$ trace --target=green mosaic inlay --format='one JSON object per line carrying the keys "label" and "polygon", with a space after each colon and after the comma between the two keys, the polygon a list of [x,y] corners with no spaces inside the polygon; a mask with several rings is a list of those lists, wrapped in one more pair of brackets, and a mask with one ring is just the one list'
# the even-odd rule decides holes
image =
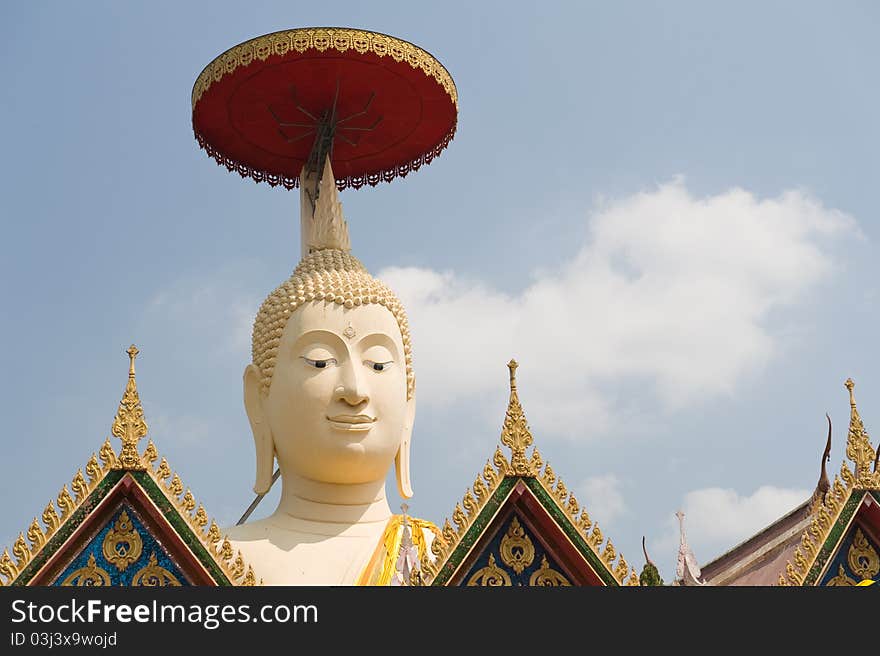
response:
{"label": "green mosaic inlay", "polygon": [[590,564],[602,580],[609,586],[619,586],[618,582],[605,564],[597,556],[568,517],[537,479],[525,479],[526,484],[557,524],[565,533],[570,540],[575,544],[581,554]]}
{"label": "green mosaic inlay", "polygon": [[131,474],[147,493],[150,498],[179,535],[186,545],[210,574],[216,585],[229,586],[233,585],[219,567],[216,561],[207,551],[199,538],[173,505],[157,486],[152,478],[147,472],[134,470]]}
{"label": "green mosaic inlay", "polygon": [[40,550],[38,554],[29,562],[11,585],[18,586],[26,586],[34,576],[76,530],[86,518],[99,504],[121,478],[124,472],[119,470],[110,470],[79,507],[66,519],[53,536]]}
{"label": "green mosaic inlay", "polygon": [[513,487],[519,477],[505,477],[501,482],[452,554],[433,580],[432,585],[437,586],[445,585],[460,564],[464,557],[481,535],[498,509]]}
{"label": "green mosaic inlay", "polygon": [[801,585],[808,586],[814,585],[818,579],[820,573],[828,560],[833,554],[834,547],[840,539],[844,529],[849,522],[866,493],[855,489],[850,495],[823,545],[813,565]]}

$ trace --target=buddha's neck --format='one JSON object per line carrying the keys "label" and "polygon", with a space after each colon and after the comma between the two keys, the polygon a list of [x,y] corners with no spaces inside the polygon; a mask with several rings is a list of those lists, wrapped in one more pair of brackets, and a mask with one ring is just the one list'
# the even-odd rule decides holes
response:
{"label": "buddha's neck", "polygon": [[385,481],[381,480],[362,484],[336,484],[313,481],[290,473],[283,473],[281,499],[272,517],[277,521],[283,521],[288,518],[313,522],[340,524],[364,524],[387,521],[392,514],[385,495]]}

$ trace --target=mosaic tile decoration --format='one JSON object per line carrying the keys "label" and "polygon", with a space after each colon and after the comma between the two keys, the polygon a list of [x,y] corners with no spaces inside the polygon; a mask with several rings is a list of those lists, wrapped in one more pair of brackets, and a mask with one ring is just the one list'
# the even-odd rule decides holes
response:
{"label": "mosaic tile decoration", "polygon": [[462,585],[477,586],[507,586],[572,585],[556,561],[544,550],[539,541],[531,536],[523,521],[514,512],[505,522],[468,571],[462,581]]}
{"label": "mosaic tile decoration", "polygon": [[820,583],[821,586],[846,586],[855,585],[865,579],[877,579],[880,572],[880,547],[867,530],[855,522],[850,527],[836,554],[835,554]]}
{"label": "mosaic tile decoration", "polygon": [[111,518],[76,557],[53,582],[53,586],[71,585],[76,586],[163,586],[172,585],[188,586],[192,585],[170,557],[166,550],[145,527],[140,518],[130,505],[122,502]]}

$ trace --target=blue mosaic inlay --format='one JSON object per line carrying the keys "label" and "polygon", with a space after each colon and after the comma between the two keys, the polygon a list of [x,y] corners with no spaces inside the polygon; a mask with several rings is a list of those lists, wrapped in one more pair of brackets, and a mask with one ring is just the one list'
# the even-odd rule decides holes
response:
{"label": "blue mosaic inlay", "polygon": [[[501,583],[519,586],[547,585],[549,580],[555,580],[557,586],[562,579],[569,584],[573,583],[564,577],[563,571],[558,564],[543,548],[540,542],[529,533],[524,522],[513,513],[485,547],[462,581],[461,585],[485,585],[483,578],[490,571],[502,570],[505,575],[490,575],[495,584]],[[527,539],[534,553],[532,559],[524,555],[530,552],[529,547],[523,548],[521,541],[504,540],[509,534],[518,531],[522,532],[522,539]],[[518,561],[525,566],[519,574],[510,563]],[[518,527],[512,527],[514,521],[518,523]],[[511,558],[511,546],[514,556],[519,558]],[[548,575],[548,566],[552,570]]]}
{"label": "blue mosaic inlay", "polygon": [[[51,585],[110,585],[114,586],[149,585],[191,585],[163,548],[146,528],[129,505],[123,503],[99,532],[55,580]],[[129,523],[127,527],[121,522],[123,513],[127,516]],[[105,552],[105,539],[110,559]],[[111,560],[124,566],[122,570]]]}

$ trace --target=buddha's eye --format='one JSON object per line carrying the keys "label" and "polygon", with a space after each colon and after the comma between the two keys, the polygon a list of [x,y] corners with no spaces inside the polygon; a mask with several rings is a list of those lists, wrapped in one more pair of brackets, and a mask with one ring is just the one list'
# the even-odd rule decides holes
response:
{"label": "buddha's eye", "polygon": [[304,361],[309,365],[316,368],[321,369],[337,364],[337,360],[335,358],[317,359],[311,359],[304,356],[301,356]]}
{"label": "buddha's eye", "polygon": [[385,371],[389,369],[393,363],[393,361],[381,362],[375,362],[371,360],[364,360],[364,364],[368,367],[372,369],[377,372]]}

